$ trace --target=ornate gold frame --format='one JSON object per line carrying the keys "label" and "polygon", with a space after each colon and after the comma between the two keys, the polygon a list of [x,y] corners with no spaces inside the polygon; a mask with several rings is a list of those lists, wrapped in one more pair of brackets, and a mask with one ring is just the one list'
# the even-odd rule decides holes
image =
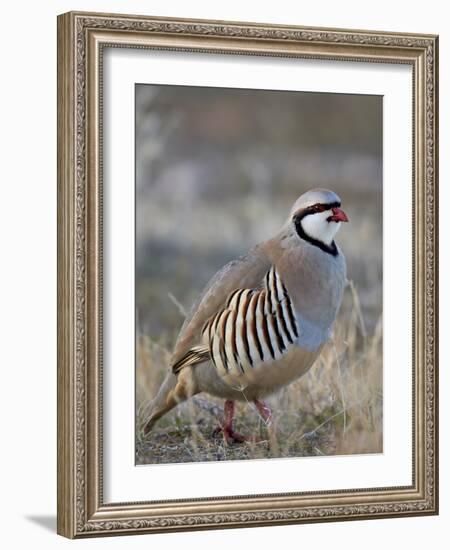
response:
{"label": "ornate gold frame", "polygon": [[[297,27],[86,13],[66,13],[58,18],[58,533],[71,537],[265,525],[434,514],[438,512],[437,379],[437,156],[437,114],[438,40],[437,36]],[[409,64],[413,67],[413,123],[414,297],[413,387],[414,407],[413,430],[413,482],[412,486],[322,492],[156,502],[104,504],[102,497],[102,211],[101,115],[102,50],[105,46],[209,52]]]}

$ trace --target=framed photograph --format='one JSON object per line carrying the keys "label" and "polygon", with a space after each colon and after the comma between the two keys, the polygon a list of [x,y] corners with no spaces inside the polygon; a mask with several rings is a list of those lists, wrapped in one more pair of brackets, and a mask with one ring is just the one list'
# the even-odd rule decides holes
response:
{"label": "framed photograph", "polygon": [[58,533],[71,538],[93,536],[436,514],[438,510],[437,247],[437,163],[438,37],[426,35],[71,12],[58,17]]}

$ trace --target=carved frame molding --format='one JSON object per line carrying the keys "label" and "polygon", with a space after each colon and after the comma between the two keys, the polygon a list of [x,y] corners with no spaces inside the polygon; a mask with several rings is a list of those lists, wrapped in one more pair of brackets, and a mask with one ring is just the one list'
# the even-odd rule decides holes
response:
{"label": "carved frame molding", "polygon": [[[58,533],[72,538],[96,535],[233,527],[433,514],[438,512],[437,323],[437,205],[437,118],[438,40],[436,36],[280,26],[212,21],[179,20],[163,18],[71,12],[58,17]],[[248,55],[265,55],[411,64],[413,68],[414,183],[414,328],[413,356],[414,370],[413,485],[409,487],[269,495],[156,502],[104,504],[102,497],[102,333],[102,192],[101,120],[102,52],[104,47],[126,47]]]}

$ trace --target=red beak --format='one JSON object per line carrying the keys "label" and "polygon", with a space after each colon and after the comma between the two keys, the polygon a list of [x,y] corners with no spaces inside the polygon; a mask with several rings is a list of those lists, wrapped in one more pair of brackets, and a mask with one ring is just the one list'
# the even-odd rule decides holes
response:
{"label": "red beak", "polygon": [[342,222],[348,222],[349,220],[347,216],[344,211],[337,207],[333,207],[332,209],[333,215],[328,218],[327,221]]}

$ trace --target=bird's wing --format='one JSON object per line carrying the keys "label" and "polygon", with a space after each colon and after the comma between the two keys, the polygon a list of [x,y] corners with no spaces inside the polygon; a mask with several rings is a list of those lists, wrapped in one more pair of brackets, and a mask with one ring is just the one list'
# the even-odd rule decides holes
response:
{"label": "bird's wing", "polygon": [[230,293],[225,305],[207,319],[202,328],[202,344],[189,349],[173,366],[174,372],[179,372],[183,367],[211,359],[221,378],[233,385],[244,382],[253,371],[262,365],[267,365],[278,360],[292,349],[298,337],[297,322],[288,292],[274,266],[270,266],[254,288],[238,288]]}
{"label": "bird's wing", "polygon": [[263,280],[265,274],[270,267],[270,262],[264,253],[261,247],[256,247],[246,255],[228,263],[212,277],[202,293],[192,307],[179,333],[172,357],[171,365],[177,365],[192,349],[201,344],[202,338],[201,332],[206,322],[224,308],[231,293],[240,288],[256,288]]}

